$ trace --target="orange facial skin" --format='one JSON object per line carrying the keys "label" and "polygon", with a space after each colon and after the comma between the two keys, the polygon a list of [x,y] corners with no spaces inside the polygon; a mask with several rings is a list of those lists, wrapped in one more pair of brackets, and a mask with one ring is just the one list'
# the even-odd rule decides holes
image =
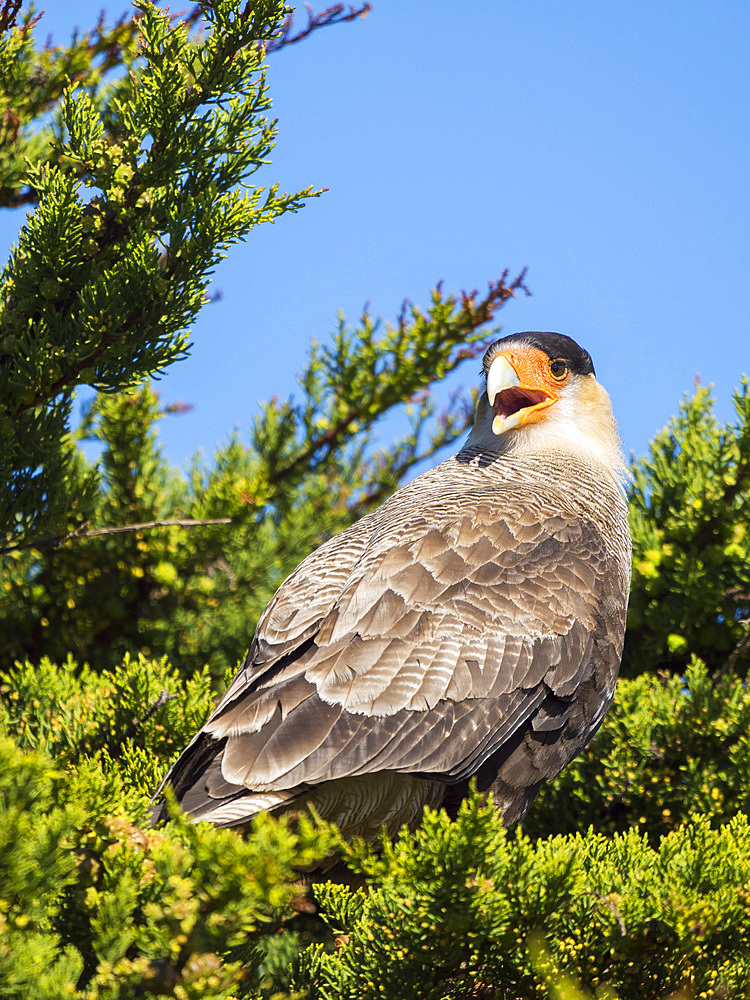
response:
{"label": "orange facial skin", "polygon": [[545,352],[537,348],[526,348],[520,351],[511,350],[498,352],[508,360],[517,373],[522,386],[534,389],[540,389],[556,395],[559,388],[566,383],[570,376],[568,367],[562,377],[555,377],[550,370],[550,366],[553,361]]}
{"label": "orange facial skin", "polygon": [[[518,387],[505,389],[497,394],[493,407],[495,413],[503,415],[506,411],[519,414],[516,426],[536,422],[545,416],[544,411],[554,404],[559,398],[559,391],[570,378],[570,370],[565,366],[563,373],[559,377],[553,374],[551,367],[558,359],[552,359],[542,350],[530,347],[519,350],[500,351],[495,357],[503,356],[515,371],[520,383]],[[529,393],[528,404],[524,406],[520,397],[522,393]]]}

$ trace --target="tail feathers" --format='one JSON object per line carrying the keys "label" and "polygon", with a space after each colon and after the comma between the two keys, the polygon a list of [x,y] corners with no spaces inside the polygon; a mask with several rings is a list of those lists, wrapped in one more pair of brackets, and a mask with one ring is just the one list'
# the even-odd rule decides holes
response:
{"label": "tail feathers", "polygon": [[[278,812],[291,808],[304,810],[309,804],[322,819],[335,823],[345,837],[359,836],[370,842],[378,841],[384,825],[393,837],[404,824],[413,829],[420,823],[424,806],[439,807],[444,799],[446,787],[441,781],[395,772],[381,772],[326,781],[315,787],[300,785],[287,789],[255,791],[217,779],[213,774],[213,768],[220,769],[220,760],[182,796],[180,804],[194,822],[206,820],[220,827],[241,827],[261,811]],[[220,784],[221,795],[212,794]]]}
{"label": "tail feathers", "polygon": [[[301,795],[304,789],[295,789],[276,792],[253,792],[243,787],[234,794],[219,798],[211,797],[204,788],[196,785],[179,801],[179,805],[192,822],[208,821],[218,827],[242,826],[260,812],[276,810],[291,803]],[[166,804],[163,800],[151,807],[150,818],[152,827],[168,819]]]}
{"label": "tail feathers", "polygon": [[[368,841],[377,841],[384,825],[393,837],[404,824],[413,829],[420,822],[425,805],[436,808],[442,804],[447,790],[446,784],[433,776],[385,771],[349,776],[323,781],[315,785],[296,784],[286,788],[249,788],[226,777],[221,770],[227,738],[215,739],[210,734],[200,733],[175,764],[156,795],[166,786],[171,786],[182,809],[193,822],[207,821],[219,827],[242,827],[261,811],[275,812],[312,806],[321,818],[336,824],[345,837],[359,836]],[[154,807],[151,820],[154,824],[168,818],[164,802]]]}
{"label": "tail feathers", "polygon": [[290,803],[299,796],[299,790],[287,790],[276,792],[254,793],[244,789],[242,793],[232,797],[205,803],[200,810],[191,811],[190,818],[196,822],[203,820],[210,822],[218,827],[229,827],[240,826],[249,821],[254,816],[263,811],[273,811]]}
{"label": "tail feathers", "polygon": [[[276,810],[300,796],[305,789],[296,788],[273,791],[252,791],[245,786],[231,782],[222,775],[221,765],[226,739],[217,740],[201,732],[172,768],[155,795],[155,800],[160,797],[165,787],[172,787],[181,808],[193,822],[206,821],[222,827],[242,825],[259,812]],[[169,818],[164,799],[153,806],[150,820],[154,825]]]}

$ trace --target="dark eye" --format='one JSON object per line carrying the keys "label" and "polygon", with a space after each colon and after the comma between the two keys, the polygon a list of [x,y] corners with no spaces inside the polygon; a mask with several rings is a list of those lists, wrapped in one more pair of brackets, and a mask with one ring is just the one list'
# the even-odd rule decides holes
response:
{"label": "dark eye", "polygon": [[552,374],[556,379],[560,379],[567,375],[569,369],[565,361],[561,359],[555,359],[550,364],[550,370]]}

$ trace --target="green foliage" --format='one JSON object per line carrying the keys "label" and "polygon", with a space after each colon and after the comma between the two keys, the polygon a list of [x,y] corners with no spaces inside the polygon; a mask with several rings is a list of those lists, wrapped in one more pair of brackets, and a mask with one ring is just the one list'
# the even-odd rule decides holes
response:
{"label": "green foliage", "polygon": [[[87,664],[79,665],[71,658],[59,666],[43,658],[38,665],[19,663],[1,675],[3,702],[0,708],[0,720],[8,732],[14,733],[18,746],[25,750],[42,750],[55,759],[59,766],[79,766],[83,759],[105,752],[109,761],[127,761],[135,751],[146,749],[164,765],[184,746],[205,720],[213,701],[208,672],[201,669],[185,682],[165,659],[150,661],[141,654],[136,660],[126,656],[116,670],[99,674],[93,672]],[[149,785],[142,783],[142,791],[146,792]]]}
{"label": "green foliage", "polygon": [[59,898],[75,878],[75,860],[68,837],[83,814],[73,804],[60,804],[56,793],[60,791],[62,775],[54,771],[50,759],[40,756],[23,756],[8,738],[0,738],[0,809],[3,813],[0,830],[0,997],[61,996],[62,988],[79,976],[83,964],[74,949],[65,948],[54,930],[53,913],[48,903]]}
{"label": "green foliage", "polygon": [[233,832],[192,825],[177,815],[160,831],[148,830],[148,796],[173,753],[175,738],[181,742],[200,724],[210,701],[205,671],[184,685],[166,663],[139,659],[112,675],[98,675],[71,662],[59,668],[46,661],[36,671],[26,663],[3,678],[4,701],[0,729],[13,734],[25,753],[4,735],[0,742],[0,996],[35,999],[65,996],[93,1000],[138,996],[226,998],[242,986],[243,996],[259,981],[262,952],[256,945],[292,914],[291,905],[300,892],[295,870],[311,867],[330,854],[338,840],[331,830],[302,817],[293,827],[263,815],[244,839]]}
{"label": "green foliage", "polygon": [[[115,37],[74,44],[66,55],[46,53],[40,72],[56,78],[11,111],[16,123],[5,147],[16,160],[30,154],[31,165],[24,176],[40,204],[28,218],[0,281],[0,482],[0,528],[11,542],[24,541],[59,522],[74,491],[82,514],[91,508],[95,478],[90,475],[72,491],[66,477],[71,464],[67,431],[73,390],[83,383],[107,392],[133,385],[186,354],[189,328],[206,299],[207,281],[228,247],[257,225],[299,208],[311,189],[287,195],[253,186],[250,179],[266,160],[275,138],[263,68],[263,43],[280,30],[285,10],[279,0],[260,0],[246,7],[238,0],[211,0],[200,7],[210,30],[191,40],[186,25],[143,0],[136,33],[125,33],[115,64],[121,73],[109,84],[80,70],[88,85],[60,90],[59,75],[77,57],[90,65],[101,45],[110,51]],[[0,65],[4,70],[0,106],[9,107],[37,69],[30,24],[0,34]],[[41,156],[35,118],[51,104],[57,108],[53,126],[40,134],[54,145],[50,156]],[[16,173],[8,183],[13,191],[21,182]]]}
{"label": "green foliage", "polygon": [[747,623],[750,618],[750,394],[746,379],[735,396],[736,423],[721,427],[715,419],[710,391],[698,387],[694,395],[683,402],[679,413],[653,441],[647,456],[634,462],[630,500],[633,543],[633,576],[623,673],[634,673],[659,667],[682,671],[693,653],[705,661],[711,672],[725,665],[731,670],[750,666]]}
{"label": "green foliage", "polygon": [[[139,621],[162,611],[168,589],[159,577],[169,577],[170,554],[184,538],[170,528],[144,539],[144,533],[132,532],[91,538],[39,551],[15,551],[6,559],[3,594],[0,604],[10,632],[9,662],[29,656],[37,660],[44,655],[63,660],[72,648],[80,659],[93,658],[98,649],[106,650],[106,663],[115,664],[129,648],[141,648],[148,652],[148,643],[138,639]],[[148,391],[126,396],[99,395],[79,432],[83,438],[108,438],[101,458],[102,484],[91,519],[94,530],[106,524],[151,521],[165,515],[171,498],[184,491],[184,484],[165,463],[156,444],[153,425],[160,413],[154,393]],[[79,454],[77,462],[84,469],[86,460]],[[72,519],[71,530],[81,525]]]}
{"label": "green foliage", "polygon": [[[743,815],[716,832],[704,819],[667,835],[654,850],[636,830],[610,839],[594,832],[532,842],[527,836],[507,834],[494,810],[477,797],[463,804],[455,824],[442,813],[426,812],[422,828],[414,835],[403,834],[378,855],[362,847],[354,850],[352,864],[369,877],[369,893],[328,885],[317,890],[324,916],[336,935],[337,949],[330,953],[318,946],[305,953],[297,985],[313,982],[312,998],[435,998],[492,997],[498,1000],[543,997],[563,972],[573,972],[587,990],[608,985],[622,999],[647,1000],[687,986],[693,996],[741,996],[750,984],[750,825]],[[542,931],[548,954],[542,969],[534,943]]]}
{"label": "green foliage", "polygon": [[[429,813],[422,828],[375,853],[360,845],[348,850],[349,863],[375,887],[368,894],[326,884],[315,889],[336,947],[314,946],[297,969],[295,982],[321,997],[553,996],[563,970],[589,992],[608,984],[620,998],[660,997],[689,984],[689,996],[740,996],[750,976],[750,831],[745,817],[750,759],[747,734],[750,697],[743,682],[727,677],[716,686],[701,664],[694,663],[685,680],[649,675],[621,682],[614,706],[592,746],[543,793],[520,834],[507,835],[495,813],[476,798],[464,806],[455,824],[442,813]],[[41,956],[24,987],[21,958],[0,965],[0,983],[14,984],[8,995],[35,996],[44,975],[84,976],[88,996],[125,996],[141,975],[147,976],[145,995],[226,996],[244,969],[246,989],[283,987],[285,959],[309,939],[309,933],[274,934],[283,908],[296,894],[290,866],[304,867],[329,854],[337,842],[330,835],[280,828],[266,817],[246,842],[233,831],[213,831],[178,823],[157,832],[147,832],[148,792],[154,788],[177,747],[198,727],[212,700],[205,670],[186,683],[167,663],[140,658],[99,674],[73,663],[18,666],[2,676],[2,726],[28,753],[24,757],[9,745],[0,767],[4,839],[0,844],[0,874],[13,891],[12,955]],[[230,947],[241,909],[248,921],[237,949]],[[215,913],[215,936],[196,924]],[[189,984],[194,994],[174,992],[175,983]]]}
{"label": "green foliage", "polygon": [[[62,48],[36,48],[30,15],[17,24],[16,0],[0,7],[0,205],[35,205],[0,281],[0,515],[5,559],[0,570],[0,997],[89,1000],[287,996],[295,984],[311,997],[560,998],[740,997],[750,993],[750,700],[744,675],[750,665],[750,392],[743,382],[734,425],[718,426],[709,393],[699,388],[634,467],[630,494],[635,566],[624,670],[614,705],[591,746],[540,795],[521,832],[510,835],[480,797],[465,802],[456,821],[429,811],[421,828],[374,852],[303,816],[281,823],[264,815],[244,834],[188,824],[176,814],[158,831],[150,827],[150,794],[209,712],[214,694],[246,649],[254,622],[281,581],[309,551],[383,500],[414,467],[464,433],[474,407],[452,400],[440,414],[431,387],[481,350],[497,312],[524,285],[503,275],[484,296],[435,293],[426,311],[407,304],[393,325],[365,316],[312,349],[296,398],[266,403],[247,445],[232,437],[209,462],[196,458],[186,478],[164,460],[155,430],[169,410],[143,380],[182,356],[214,266],[233,241],[301,204],[311,191],[282,196],[252,185],[275,139],[263,57],[290,31],[278,0],[207,0],[185,20],[172,19],[144,0],[135,19],[93,28]],[[370,883],[368,892],[323,883],[316,890],[327,929],[308,915],[287,928],[292,912],[310,909],[297,879],[338,852]],[[69,431],[72,392],[83,383],[99,390],[79,429]],[[395,413],[409,424],[402,438],[385,447],[376,439],[380,418]],[[97,441],[100,458],[93,466],[77,443]],[[200,15],[208,30],[190,35]]]}
{"label": "green foliage", "polygon": [[[59,132],[52,114],[71,85],[82,87],[95,103],[102,104],[106,99],[108,76],[113,69],[133,67],[138,47],[138,27],[135,19],[125,15],[114,25],[107,25],[103,19],[92,29],[77,34],[67,47],[37,47],[32,29],[41,15],[34,17],[28,12],[21,14],[21,22],[17,24],[19,13],[12,8],[21,4],[11,1],[4,3],[0,26],[1,39],[0,46],[0,115],[3,125],[0,135],[0,207],[13,207],[36,202],[39,195],[30,184],[28,163],[59,163],[64,158],[61,146],[54,141]],[[105,126],[110,134],[116,125],[110,116],[105,116]]]}

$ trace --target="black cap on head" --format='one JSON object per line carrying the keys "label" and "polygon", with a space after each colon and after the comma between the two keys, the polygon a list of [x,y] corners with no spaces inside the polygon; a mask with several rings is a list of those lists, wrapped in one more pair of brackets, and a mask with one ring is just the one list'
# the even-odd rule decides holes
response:
{"label": "black cap on head", "polygon": [[523,332],[510,335],[497,341],[490,346],[484,356],[483,367],[486,375],[492,360],[496,354],[511,345],[511,343],[534,348],[544,351],[550,359],[563,359],[574,374],[583,375],[595,374],[593,363],[589,354],[572,339],[564,335],[552,332]]}

